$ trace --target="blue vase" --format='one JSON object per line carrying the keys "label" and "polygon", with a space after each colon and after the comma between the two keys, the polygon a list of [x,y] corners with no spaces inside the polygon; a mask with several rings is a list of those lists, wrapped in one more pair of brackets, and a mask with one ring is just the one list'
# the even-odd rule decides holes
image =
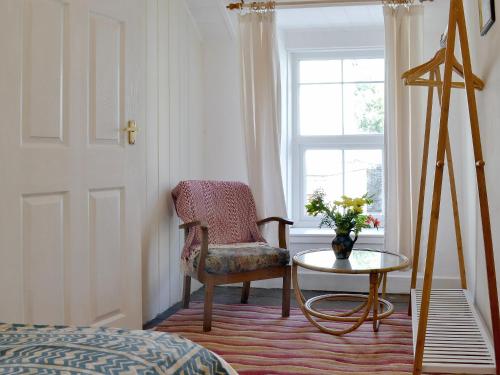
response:
{"label": "blue vase", "polygon": [[350,235],[336,235],[332,242],[332,248],[337,259],[348,259],[352,251],[354,245],[357,240],[358,236],[356,234],[353,240]]}

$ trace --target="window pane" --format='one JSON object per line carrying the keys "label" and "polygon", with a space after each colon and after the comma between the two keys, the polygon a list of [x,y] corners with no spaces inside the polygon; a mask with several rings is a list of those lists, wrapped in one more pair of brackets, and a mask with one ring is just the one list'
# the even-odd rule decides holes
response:
{"label": "window pane", "polygon": [[342,134],[342,90],[340,84],[327,84],[317,85],[313,84],[300,86],[299,97],[299,119],[300,125],[299,127],[301,135],[337,135]]}
{"label": "window pane", "polygon": [[345,150],[344,159],[345,157],[345,194],[351,197],[358,197],[367,193],[374,198],[374,203],[368,209],[368,213],[379,216],[383,213],[383,170],[382,165],[383,159],[382,154],[382,150]]}
{"label": "window pane", "polygon": [[357,84],[345,84],[343,92],[344,98],[344,130],[345,134],[382,134],[384,131],[384,83],[359,83]]}
{"label": "window pane", "polygon": [[358,82],[375,81],[379,81],[383,82],[385,79],[385,66],[384,59],[359,59],[355,60],[344,60],[343,72],[344,76],[344,82]]}
{"label": "window pane", "polygon": [[330,201],[338,199],[343,194],[343,173],[342,150],[306,150],[304,163],[305,183],[305,190],[306,196],[303,205],[303,207],[313,192],[318,189],[322,189],[325,191],[327,200]]}
{"label": "window pane", "polygon": [[342,70],[340,60],[304,60],[300,61],[299,76],[299,83],[324,83],[341,82]]}

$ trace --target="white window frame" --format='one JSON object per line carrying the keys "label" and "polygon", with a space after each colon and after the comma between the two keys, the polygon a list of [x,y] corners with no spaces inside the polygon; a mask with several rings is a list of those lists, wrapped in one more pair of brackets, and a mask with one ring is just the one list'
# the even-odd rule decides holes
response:
{"label": "white window frame", "polygon": [[289,160],[289,167],[291,171],[291,195],[289,205],[296,228],[308,228],[317,227],[319,223],[319,218],[312,218],[304,214],[303,199],[305,195],[305,180],[304,167],[305,151],[309,149],[325,149],[350,150],[361,149],[365,150],[374,149],[381,149],[385,160],[384,134],[337,135],[325,136],[301,136],[299,128],[299,105],[298,101],[299,83],[299,61],[306,60],[331,59],[343,59],[384,58],[384,49],[376,48],[377,49],[349,50],[344,50],[321,52],[296,52],[290,53],[290,83],[291,115],[290,128],[291,152]]}

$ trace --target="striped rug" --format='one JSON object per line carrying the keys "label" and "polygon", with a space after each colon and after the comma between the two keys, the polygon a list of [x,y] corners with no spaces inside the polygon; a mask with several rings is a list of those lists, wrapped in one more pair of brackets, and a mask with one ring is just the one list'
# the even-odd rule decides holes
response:
{"label": "striped rug", "polygon": [[330,374],[410,374],[413,367],[411,319],[404,313],[395,313],[383,322],[378,333],[373,333],[371,323],[366,323],[357,330],[342,337],[322,333],[308,322],[299,309],[292,309],[290,318],[281,318],[281,308],[246,305],[214,305],[212,332],[202,333],[203,303],[194,302],[189,309],[180,310],[154,329],[180,335],[202,345],[220,355],[242,375],[275,374]]}

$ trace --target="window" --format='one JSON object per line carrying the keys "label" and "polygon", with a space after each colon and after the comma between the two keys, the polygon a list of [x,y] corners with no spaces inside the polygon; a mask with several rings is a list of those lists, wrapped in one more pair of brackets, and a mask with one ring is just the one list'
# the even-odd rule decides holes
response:
{"label": "window", "polygon": [[308,216],[304,207],[309,196],[318,188],[324,189],[329,201],[338,199],[341,195],[360,196],[368,192],[374,198],[374,202],[367,211],[383,221],[384,217],[383,191],[384,119],[384,66],[383,51],[351,52],[343,53],[309,53],[292,55],[292,151],[292,209],[296,226],[309,227],[318,225],[318,219]]}

